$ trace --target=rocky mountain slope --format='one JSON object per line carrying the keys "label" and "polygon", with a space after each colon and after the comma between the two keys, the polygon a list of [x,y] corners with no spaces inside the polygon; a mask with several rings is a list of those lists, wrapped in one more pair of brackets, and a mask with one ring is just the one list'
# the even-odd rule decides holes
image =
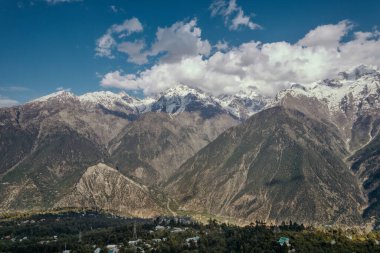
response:
{"label": "rocky mountain slope", "polygon": [[376,67],[361,66],[339,74],[336,79],[328,79],[305,85],[294,84],[291,88],[279,93],[274,100],[267,105],[268,107],[280,105],[286,108],[293,108],[301,111],[312,118],[334,124],[345,143],[346,148],[350,153],[345,159],[347,165],[358,178],[360,183],[369,203],[367,208],[364,212],[364,217],[375,219],[380,216],[380,210],[378,206],[380,205],[379,190],[380,180],[378,176],[378,153],[380,148],[379,144],[380,114],[380,72]]}
{"label": "rocky mountain slope", "polygon": [[280,107],[275,107],[263,111],[253,116],[241,125],[228,129],[215,140],[182,165],[178,172],[169,181],[166,187],[167,191],[175,193],[183,210],[255,220],[257,219],[278,222],[286,219],[290,219],[309,224],[315,222],[321,223],[330,222],[351,224],[361,222],[360,214],[362,206],[365,202],[361,194],[360,188],[356,179],[350,172],[343,160],[348,154],[344,147],[344,141],[340,138],[338,130],[333,125],[311,119],[301,112]]}
{"label": "rocky mountain slope", "polygon": [[148,188],[135,182],[114,169],[100,162],[99,164],[89,167],[84,173],[72,191],[57,202],[54,206],[68,208],[89,208],[93,210],[99,209],[121,215],[143,217],[153,217],[161,214],[165,214],[165,210],[160,204],[159,199],[150,192]]}
{"label": "rocky mountain slope", "polygon": [[349,159],[352,165],[351,166],[352,171],[355,173],[362,183],[362,187],[364,192],[368,197],[368,205],[364,211],[363,216],[368,219],[373,220],[378,226],[380,223],[380,157],[380,137],[378,134],[370,143],[359,150],[353,155]]}
{"label": "rocky mountain slope", "polygon": [[219,113],[211,117],[204,118],[202,112],[187,112],[185,111],[174,116],[167,113],[157,112],[146,113],[135,121],[130,123],[121,133],[118,137],[113,140],[110,146],[111,150],[111,159],[123,174],[127,175],[147,185],[155,185],[164,181],[174,173],[178,167],[194,154],[213,140],[221,133],[228,128],[239,123],[227,114]]}
{"label": "rocky mountain slope", "polygon": [[[80,179],[88,167],[103,161],[119,167],[121,172],[149,185],[156,184],[173,173],[177,167],[230,126],[238,124],[239,120],[217,104],[209,105],[207,100],[196,100],[200,93],[187,87],[177,87],[182,93],[176,95],[180,101],[188,101],[182,107],[181,111],[169,112],[158,110],[157,104],[164,97],[173,97],[173,89],[163,93],[155,99],[149,98],[142,100],[131,97],[124,93],[101,92],[89,93],[78,97],[69,92],[62,91],[45,96],[20,106],[0,109],[0,148],[2,152],[0,170],[0,190],[5,193],[0,198],[1,210],[26,209],[40,209],[52,207],[55,203],[69,192]],[[166,108],[171,107],[171,102],[167,101],[167,105],[160,102]]]}
{"label": "rocky mountain slope", "polygon": [[346,72],[339,73],[339,77],[335,79],[328,79],[305,85],[295,84],[289,89],[284,90],[277,95],[274,100],[267,105],[269,107],[276,105],[280,105],[289,108],[293,108],[301,111],[310,116],[332,122],[336,125],[345,141],[349,150],[353,151],[361,147],[367,143],[377,134],[379,126],[380,90],[380,72],[373,68],[365,66],[360,66],[356,68]]}

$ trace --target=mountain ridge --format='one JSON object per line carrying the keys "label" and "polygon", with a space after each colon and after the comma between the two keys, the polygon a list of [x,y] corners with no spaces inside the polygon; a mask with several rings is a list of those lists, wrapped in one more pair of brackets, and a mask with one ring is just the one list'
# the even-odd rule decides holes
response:
{"label": "mountain ridge", "polygon": [[[142,99],[134,98],[125,93],[118,94],[106,91],[89,93],[79,96],[66,91],[60,91],[22,105],[0,109],[0,150],[4,156],[0,157],[0,191],[7,193],[0,197],[2,211],[11,210],[52,208],[67,195],[75,203],[88,206],[95,201],[100,208],[107,209],[109,205],[122,206],[124,196],[114,193],[108,202],[104,200],[105,190],[98,199],[89,187],[84,187],[86,181],[99,188],[105,187],[86,174],[89,167],[102,163],[114,168],[109,178],[113,182],[127,178],[145,187],[158,196],[173,196],[177,200],[180,210],[248,220],[257,219],[278,222],[283,219],[319,224],[329,222],[348,224],[360,224],[370,221],[379,224],[380,208],[378,195],[380,182],[378,162],[380,119],[380,74],[378,70],[363,65],[335,77],[307,84],[294,84],[278,93],[272,100],[262,96],[252,89],[232,95],[213,96],[198,89],[182,86],[171,88],[153,97]],[[158,213],[168,211],[159,203],[160,209],[152,203],[152,209]],[[70,193],[81,191],[86,197],[80,200]],[[137,196],[130,196],[135,202],[142,192],[132,191]],[[100,169],[103,178],[109,174],[109,170]],[[82,188],[76,188],[81,181]]]}

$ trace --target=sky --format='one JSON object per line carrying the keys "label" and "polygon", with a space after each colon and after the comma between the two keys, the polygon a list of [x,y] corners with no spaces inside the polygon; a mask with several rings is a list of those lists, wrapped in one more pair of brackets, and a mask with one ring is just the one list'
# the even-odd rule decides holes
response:
{"label": "sky", "polygon": [[137,96],[148,96],[180,84],[196,87],[215,95],[224,93],[233,94],[240,90],[255,89],[264,95],[272,95],[292,83],[306,83],[335,76],[339,72],[364,64],[378,68],[380,64],[380,0],[359,1],[351,0],[288,1],[278,0],[194,0],[190,1],[108,0],[0,0],[0,107],[16,105],[59,90],[69,90],[78,95],[99,90],[126,91]]}

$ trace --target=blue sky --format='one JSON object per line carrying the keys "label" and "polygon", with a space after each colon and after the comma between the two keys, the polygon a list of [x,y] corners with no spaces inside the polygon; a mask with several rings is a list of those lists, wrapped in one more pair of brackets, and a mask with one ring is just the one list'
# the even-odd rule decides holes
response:
{"label": "blue sky", "polygon": [[[379,66],[379,49],[380,1],[329,0],[325,1],[268,1],[260,0],[172,1],[122,0],[118,1],[62,0],[1,0],[0,6],[0,98],[2,106],[24,102],[60,89],[69,89],[76,94],[105,89],[117,91],[119,89],[138,90],[148,95],[180,83],[198,87],[213,93],[223,92],[232,93],[247,87],[256,86],[264,93],[274,93],[291,82],[307,82],[314,79],[327,77],[340,70],[337,65],[348,68],[362,63]],[[109,55],[99,54],[99,39],[108,33],[115,41],[109,49]],[[139,27],[127,27],[132,19]],[[342,56],[331,58],[338,48]],[[163,38],[157,37],[157,32],[160,27]],[[300,65],[297,61],[309,63]]]}

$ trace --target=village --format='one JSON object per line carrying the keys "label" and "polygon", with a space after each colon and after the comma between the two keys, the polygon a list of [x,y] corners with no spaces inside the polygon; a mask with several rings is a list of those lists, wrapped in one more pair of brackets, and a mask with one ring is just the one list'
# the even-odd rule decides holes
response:
{"label": "village", "polygon": [[[280,226],[268,225],[264,222],[259,221],[243,227],[223,223],[210,219],[207,224],[199,223],[188,216],[180,217],[158,217],[154,219],[140,219],[120,217],[112,214],[105,214],[89,211],[43,214],[14,218],[6,218],[0,219],[0,252],[55,252],[70,253],[81,252],[102,253],[149,252],[284,252],[303,252],[307,248],[317,248],[322,244],[327,251],[314,251],[318,252],[380,252],[379,239],[379,233],[375,232],[366,235],[353,231],[348,232],[327,226],[322,229],[318,229],[291,222],[283,222]],[[353,249],[353,251],[339,251],[344,248]]]}

